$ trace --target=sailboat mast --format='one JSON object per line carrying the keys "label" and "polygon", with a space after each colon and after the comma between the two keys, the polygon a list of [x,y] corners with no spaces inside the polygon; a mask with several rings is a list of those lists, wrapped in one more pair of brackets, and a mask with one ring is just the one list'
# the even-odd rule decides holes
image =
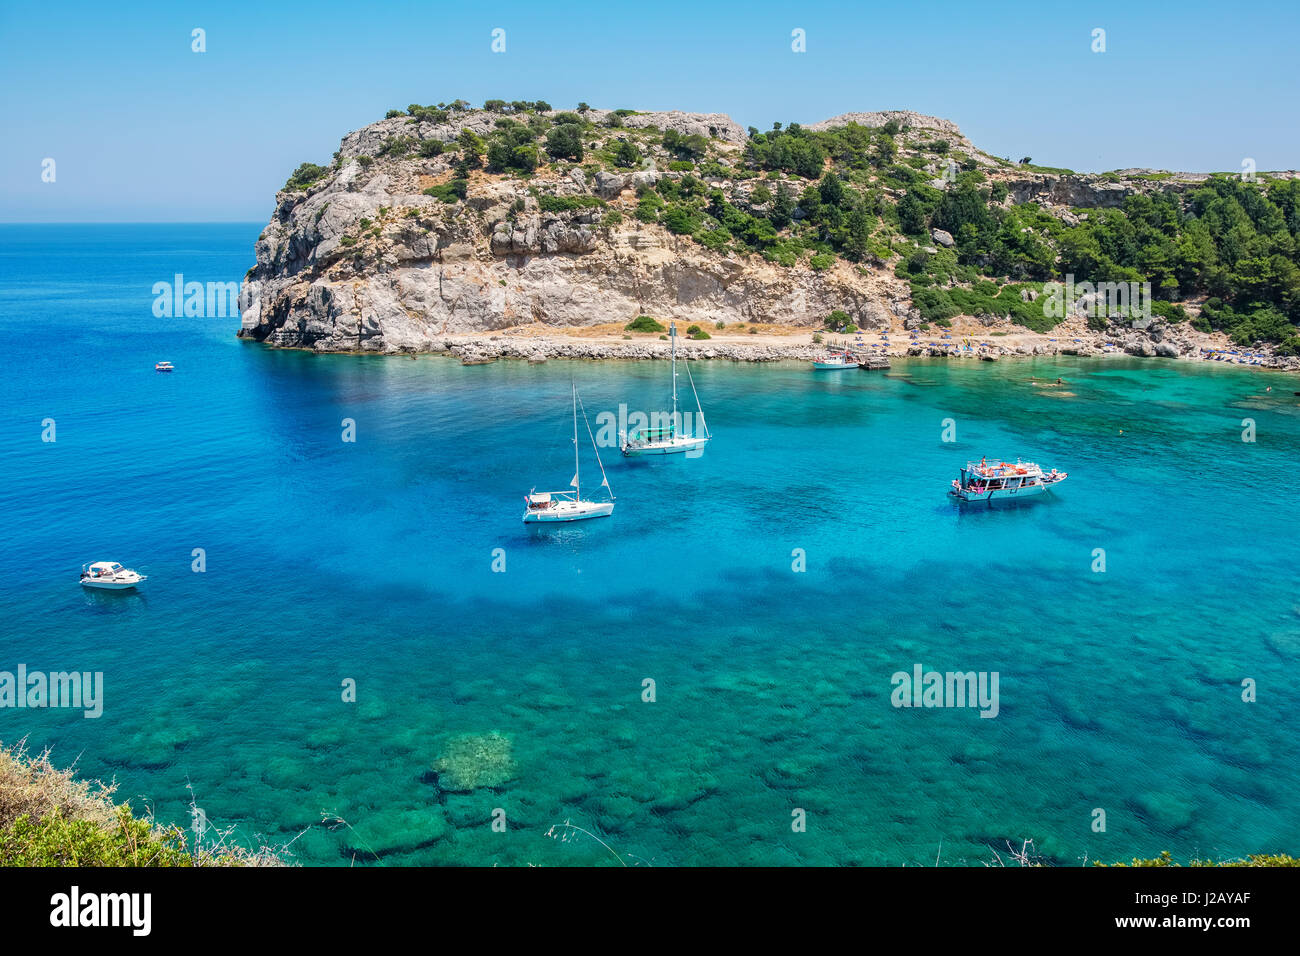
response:
{"label": "sailboat mast", "polygon": [[602,486],[606,488],[611,501],[615,500],[609,485],[608,478],[603,466],[603,462],[599,454],[599,449],[588,419],[585,413],[585,408],[579,400],[579,404],[582,409],[585,424],[602,474]]}
{"label": "sailboat mast", "polygon": [[677,377],[675,367],[675,351],[676,329],[675,322],[670,322],[670,340],[672,379],[672,399],[673,403],[672,420],[672,426],[675,434],[678,416],[677,402]]}
{"label": "sailboat mast", "polygon": [[578,433],[576,420],[577,412],[576,382],[571,382],[573,405],[573,443],[575,454],[575,468],[574,485],[577,499],[581,501],[580,490],[580,468],[578,438]]}
{"label": "sailboat mast", "polygon": [[694,397],[696,397],[698,418],[699,424],[703,426],[705,437],[706,439],[711,438],[702,408],[698,393],[694,384],[689,362],[687,362],[688,379],[691,385]]}

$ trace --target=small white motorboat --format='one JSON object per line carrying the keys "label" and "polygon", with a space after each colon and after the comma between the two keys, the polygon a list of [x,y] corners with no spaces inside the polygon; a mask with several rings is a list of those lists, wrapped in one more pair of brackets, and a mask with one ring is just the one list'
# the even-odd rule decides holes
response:
{"label": "small white motorboat", "polygon": [[133,588],[148,578],[116,562],[97,562],[82,566],[80,584],[85,587],[114,590],[123,590]]}
{"label": "small white motorboat", "polygon": [[159,372],[170,372],[174,371],[174,367],[172,363],[168,361],[162,361],[155,364],[155,370]]}

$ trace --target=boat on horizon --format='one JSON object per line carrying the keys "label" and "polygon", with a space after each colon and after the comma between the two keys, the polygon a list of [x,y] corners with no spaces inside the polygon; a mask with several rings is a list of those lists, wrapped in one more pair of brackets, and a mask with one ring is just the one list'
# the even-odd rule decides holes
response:
{"label": "boat on horizon", "polygon": [[577,421],[580,404],[575,383],[572,387],[573,411],[573,442],[575,457],[575,473],[571,483],[572,491],[537,492],[533,489],[525,497],[526,507],[521,520],[526,523],[566,522],[611,515],[615,500],[601,461],[597,445],[584,409],[582,413],[602,475],[602,484],[609,496],[608,501],[597,501],[582,498],[580,484],[580,462]]}
{"label": "boat on horizon", "polygon": [[969,462],[961,469],[959,478],[952,481],[948,494],[961,502],[990,502],[995,499],[1019,499],[1043,494],[1067,478],[1068,474],[1054,469],[1046,473],[1035,463],[1017,459],[1013,464],[1002,460],[990,465],[985,457],[978,462]]}
{"label": "boat on horizon", "polygon": [[622,435],[621,452],[626,457],[638,457],[648,455],[662,455],[701,451],[711,439],[690,369],[689,362],[686,363],[689,381],[696,401],[699,426],[704,430],[704,436],[680,434],[677,429],[679,421],[675,343],[677,335],[675,322],[671,322],[669,329],[672,391],[672,410],[669,427],[663,428],[642,428]]}
{"label": "boat on horizon", "polygon": [[80,584],[85,587],[110,590],[123,590],[133,588],[148,578],[116,562],[96,562],[83,565],[80,577]]}

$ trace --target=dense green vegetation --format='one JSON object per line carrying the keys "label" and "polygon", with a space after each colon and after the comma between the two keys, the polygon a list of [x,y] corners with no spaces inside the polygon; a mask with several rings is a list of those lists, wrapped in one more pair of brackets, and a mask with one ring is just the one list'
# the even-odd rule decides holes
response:
{"label": "dense green vegetation", "polygon": [[323,167],[315,164],[304,162],[298,166],[289,178],[285,185],[285,189],[305,189],[320,179],[330,171],[330,167]]}
{"label": "dense green vegetation", "polygon": [[[866,172],[897,152],[892,140],[898,129],[871,130],[855,124],[831,131],[811,133],[794,124],[784,129],[777,123],[769,134],[752,130],[739,166],[727,166],[709,158],[709,142],[704,136],[664,132],[662,144],[674,158],[669,168],[683,173],[681,179],[661,178],[652,191],[642,190],[637,215],[644,221],[658,221],[677,234],[688,235],[714,250],[758,253],[773,261],[792,266],[805,256],[811,269],[828,270],[840,256],[855,262],[888,258],[888,248],[871,240],[885,206],[879,186],[869,183]],[[744,199],[716,188],[709,190],[693,172],[698,168],[708,175],[736,180],[757,180]],[[798,193],[781,174],[787,174],[811,180]],[[777,181],[774,188],[759,178],[764,172]]]}
{"label": "dense green vegetation", "polygon": [[[978,274],[1044,281],[1072,276],[1075,282],[1150,282],[1156,314],[1178,322],[1188,315],[1176,302],[1207,296],[1197,326],[1205,331],[1222,330],[1242,345],[1258,340],[1280,342],[1282,351],[1300,354],[1294,323],[1300,322],[1300,265],[1296,265],[1300,224],[1300,183],[1291,180],[1257,184],[1222,175],[1185,194],[1168,191],[1131,195],[1119,209],[1094,209],[1075,226],[1064,223],[1030,203],[1005,209],[991,204],[991,190],[980,185],[980,173],[963,173],[948,192],[914,186],[897,206],[900,229],[923,243],[929,228],[941,228],[955,237],[955,257],[901,264],[899,272],[925,285],[944,284],[949,276],[969,282]],[[952,314],[947,299],[961,312],[973,314],[956,290],[931,290],[918,304],[929,319]],[[1019,309],[1015,300],[1000,294],[1006,308],[983,310],[1008,315],[1031,328],[1042,327],[1042,308]],[[974,305],[988,306],[981,296]]]}
{"label": "dense green vegetation", "polygon": [[429,187],[423,190],[424,194],[437,198],[444,202],[453,203],[466,198],[468,184],[466,178],[456,177],[445,183]]}
{"label": "dense green vegetation", "polygon": [[[1253,854],[1244,858],[1219,861],[1195,859],[1184,864],[1189,867],[1300,867],[1300,860],[1287,854]],[[1134,858],[1130,863],[1118,863],[1106,864],[1095,861],[1094,866],[1103,867],[1179,867],[1184,865],[1174,860],[1169,852],[1165,850],[1160,857],[1144,859]]]}
{"label": "dense green vegetation", "polygon": [[70,820],[55,812],[38,821],[26,816],[18,818],[11,826],[0,831],[0,866],[100,866],[123,867],[194,866],[194,861],[186,846],[185,834],[174,828],[157,828],[144,821],[134,819],[128,808],[122,808],[119,818],[108,826],[85,820]]}
{"label": "dense green vegetation", "polygon": [[65,866],[160,867],[281,865],[282,859],[266,847],[252,851],[227,843],[228,832],[197,841],[175,826],[161,826],[134,816],[129,806],[112,802],[113,786],[76,778],[72,771],[52,766],[48,752],[31,756],[21,747],[0,746],[0,866]]}
{"label": "dense green vegetation", "polygon": [[605,202],[597,197],[588,195],[568,196],[557,196],[545,194],[538,194],[538,200],[539,208],[545,212],[558,212],[569,211],[584,208],[599,208],[605,206]]}
{"label": "dense green vegetation", "polygon": [[[1045,282],[1072,276],[1075,282],[1151,282],[1155,313],[1172,321],[1185,321],[1188,312],[1177,302],[1206,298],[1196,325],[1204,331],[1222,330],[1242,345],[1261,340],[1280,343],[1280,351],[1300,355],[1300,237],[1300,181],[1250,183],[1222,175],[1183,195],[1170,191],[1129,196],[1121,208],[1097,210],[1070,226],[1033,203],[1005,207],[1006,185],[989,182],[973,160],[941,141],[923,144],[923,149],[952,158],[957,176],[948,189],[936,189],[915,159],[899,164],[896,123],[873,130],[853,124],[818,133],[778,124],[767,134],[751,129],[740,167],[731,171],[733,180],[762,174],[778,180],[775,191],[761,181],[749,192],[748,203],[728,201],[720,189],[701,192],[688,172],[680,181],[660,180],[652,196],[643,191],[637,214],[715,249],[754,252],[789,266],[804,258],[815,271],[830,268],[836,259],[882,262],[896,250],[906,252],[896,271],[913,282],[914,302],[927,320],[943,324],[958,314],[1003,316],[1034,330],[1046,331],[1057,323],[1028,292],[1041,292]],[[954,247],[926,253],[932,228],[950,233]],[[683,156],[680,137],[664,137],[664,145]],[[692,167],[706,155],[694,143],[689,150]],[[806,180],[797,195],[785,176]]]}

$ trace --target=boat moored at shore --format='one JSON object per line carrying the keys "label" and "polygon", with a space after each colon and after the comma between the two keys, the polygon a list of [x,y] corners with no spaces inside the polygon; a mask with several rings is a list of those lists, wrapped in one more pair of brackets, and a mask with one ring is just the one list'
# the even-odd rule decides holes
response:
{"label": "boat moored at shore", "polygon": [[949,493],[951,497],[964,502],[990,502],[996,499],[1020,499],[1044,494],[1069,476],[1055,469],[1045,473],[1036,463],[1018,459],[1013,463],[1002,461],[991,463],[984,457],[978,462],[969,462],[961,469],[959,478],[952,481]]}
{"label": "boat moored at shore", "polygon": [[814,360],[813,364],[814,370],[832,370],[855,369],[859,367],[859,361],[851,352],[845,351],[843,352],[834,352],[824,358]]}

